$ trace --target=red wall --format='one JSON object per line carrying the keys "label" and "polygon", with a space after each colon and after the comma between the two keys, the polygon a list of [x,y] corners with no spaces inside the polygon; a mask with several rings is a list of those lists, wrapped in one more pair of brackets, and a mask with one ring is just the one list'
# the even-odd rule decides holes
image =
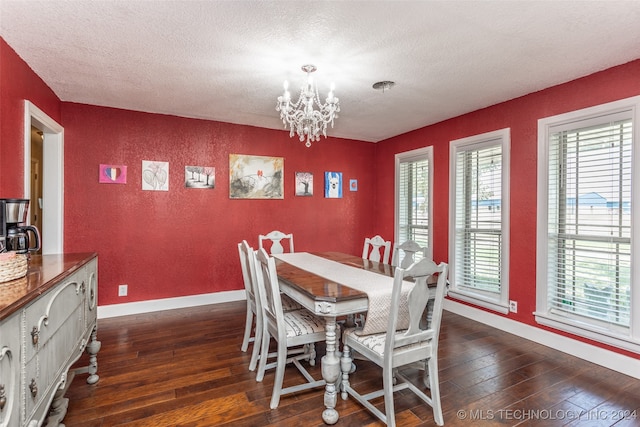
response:
{"label": "red wall", "polygon": [[44,111],[53,119],[60,123],[60,101],[50,88],[42,81],[2,38],[0,38],[0,198],[22,198],[24,194],[23,166],[24,162],[24,101],[28,100]]}
{"label": "red wall", "polygon": [[[448,261],[449,141],[461,138],[509,127],[511,131],[510,198],[510,299],[518,301],[519,309],[517,314],[509,313],[508,317],[538,327],[533,315],[536,301],[536,259],[537,123],[539,119],[633,96],[640,95],[640,59],[576,80],[464,115],[386,140],[378,144],[375,161],[380,176],[394,176],[394,154],[426,146],[434,146],[434,189],[433,245],[434,261]],[[379,204],[376,219],[378,230],[385,235],[393,234],[394,215],[393,204]],[[393,180],[380,180],[378,184],[380,196],[392,200],[394,193]],[[637,354],[625,353],[637,358]]]}
{"label": "red wall", "polygon": [[[377,233],[392,240],[394,225],[394,154],[421,147],[434,145],[434,257],[437,262],[448,258],[448,196],[449,141],[510,126],[511,132],[510,298],[519,301],[519,313],[507,315],[512,319],[537,327],[533,317],[535,302],[537,119],[640,94],[640,60],[455,118],[374,144],[330,138],[307,148],[284,132],[236,125],[60,102],[49,88],[0,37],[0,197],[19,197],[23,195],[22,160],[24,98],[28,99],[65,128],[65,251],[98,251],[100,258],[99,305],[214,292],[242,288],[236,244],[244,238],[257,247],[257,235],[275,229],[295,234],[296,251],[337,250],[360,255],[363,237]],[[229,200],[228,157],[230,153],[278,156],[285,158],[285,200]],[[169,192],[141,191],[141,160],[169,161],[170,179]],[[183,188],[184,165],[216,166],[216,188],[210,191]],[[98,184],[98,168],[100,163],[128,165],[127,185]],[[344,199],[325,199],[322,192],[324,171],[343,171]],[[294,174],[297,170],[314,172],[314,197],[294,197]],[[129,297],[117,297],[117,284],[129,283]],[[358,179],[358,192],[348,192],[347,183],[350,178]],[[611,349],[638,358],[637,354]]]}
{"label": "red wall", "polygon": [[[236,244],[244,238],[256,248],[259,236],[275,229],[294,234],[296,251],[336,250],[360,255],[363,239],[373,231],[373,187],[375,176],[372,166],[375,144],[332,138],[324,139],[308,148],[285,132],[232,124],[68,103],[63,103],[62,113],[65,135],[65,252],[97,251],[100,259],[99,305],[243,289]],[[229,157],[230,153],[284,157],[285,200],[229,200]],[[169,161],[169,192],[141,190],[141,160]],[[184,187],[184,169],[186,165],[215,166],[215,190],[189,189]],[[98,184],[99,164],[127,164],[128,181],[126,185]],[[343,199],[324,199],[324,171],[343,172]],[[294,175],[295,171],[311,171],[314,176],[314,195],[310,197],[295,197]],[[117,297],[117,286],[125,283],[129,285],[129,297]],[[349,192],[348,179],[358,179],[358,192]]]}

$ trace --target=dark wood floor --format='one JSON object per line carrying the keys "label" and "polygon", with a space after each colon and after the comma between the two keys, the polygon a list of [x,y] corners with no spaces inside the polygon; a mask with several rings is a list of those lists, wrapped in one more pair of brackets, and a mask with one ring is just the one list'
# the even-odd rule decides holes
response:
{"label": "dark wood floor", "polygon": [[[274,372],[269,370],[262,384],[256,382],[254,373],[248,371],[249,354],[240,351],[245,312],[244,302],[221,304],[100,320],[98,336],[103,346],[98,356],[100,380],[95,386],[85,384],[86,374],[78,374],[66,394],[71,400],[65,421],[66,427],[120,426],[322,426],[323,389],[283,397],[277,410],[268,409]],[[439,366],[445,425],[626,426],[640,426],[640,381],[445,311],[440,341]],[[396,395],[397,423],[403,426],[435,426],[431,410],[406,390]],[[339,398],[337,407],[341,416],[337,426],[382,426],[369,413],[351,399],[346,401]],[[351,378],[353,384],[365,389],[379,385],[379,370],[367,362],[358,361],[358,370]],[[285,375],[285,385],[302,379],[294,368],[288,368]],[[635,412],[638,417],[621,420],[621,415]],[[320,378],[319,363],[312,371]]]}

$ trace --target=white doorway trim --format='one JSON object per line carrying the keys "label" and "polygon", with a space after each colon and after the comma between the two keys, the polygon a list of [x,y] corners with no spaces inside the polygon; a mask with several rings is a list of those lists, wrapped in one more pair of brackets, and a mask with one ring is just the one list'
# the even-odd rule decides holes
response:
{"label": "white doorway trim", "polygon": [[42,197],[43,203],[42,228],[41,232],[42,238],[42,254],[58,254],[63,252],[64,198],[64,128],[52,119],[30,101],[25,100],[24,127],[24,198],[30,198],[31,154],[31,126],[35,127],[43,132],[43,159],[42,170],[43,192]]}

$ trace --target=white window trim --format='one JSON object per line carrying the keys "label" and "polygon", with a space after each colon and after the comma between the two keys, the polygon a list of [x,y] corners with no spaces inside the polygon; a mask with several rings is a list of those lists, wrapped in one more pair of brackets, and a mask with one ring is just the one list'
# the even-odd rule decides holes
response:
{"label": "white window trim", "polygon": [[536,265],[536,304],[535,319],[539,324],[571,333],[633,352],[640,353],[640,294],[637,290],[640,283],[640,269],[638,265],[640,258],[640,209],[636,203],[632,203],[631,224],[631,289],[631,302],[632,306],[629,335],[618,333],[613,330],[597,327],[588,323],[553,314],[549,310],[547,298],[548,285],[547,281],[548,229],[548,172],[549,146],[548,135],[551,127],[618,112],[622,110],[631,110],[633,119],[633,135],[632,162],[634,166],[632,170],[632,201],[640,201],[640,165],[640,150],[640,96],[638,96],[545,118],[538,120],[538,162],[537,205],[537,242]]}
{"label": "white window trim", "polygon": [[[448,296],[506,315],[509,311],[509,293],[510,225],[509,221],[510,211],[510,127],[498,130],[450,141],[450,149],[449,158],[450,162],[449,177],[449,278],[450,286]],[[502,257],[501,261],[502,267],[501,275],[500,294],[498,298],[491,298],[481,292],[472,292],[457,286],[455,274],[455,238],[456,154],[459,149],[471,146],[481,146],[484,142],[501,139],[502,157],[502,196],[501,205]]]}
{"label": "white window trim", "polygon": [[394,187],[395,191],[394,200],[394,241],[398,242],[399,230],[399,196],[400,170],[400,163],[421,160],[426,158],[429,165],[428,212],[429,218],[428,239],[429,243],[427,249],[427,258],[433,259],[433,248],[434,244],[433,237],[433,228],[432,224],[433,218],[433,179],[434,175],[433,152],[433,146],[428,146],[405,152],[395,154],[395,183]]}

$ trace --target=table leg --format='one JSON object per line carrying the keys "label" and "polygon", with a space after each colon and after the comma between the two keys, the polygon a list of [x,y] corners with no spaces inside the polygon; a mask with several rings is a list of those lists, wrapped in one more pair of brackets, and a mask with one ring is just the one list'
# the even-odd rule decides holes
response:
{"label": "table leg", "polygon": [[339,415],[335,408],[337,401],[337,395],[336,384],[341,374],[339,357],[336,353],[337,338],[336,335],[336,317],[330,317],[325,317],[326,343],[326,354],[322,357],[321,362],[322,377],[326,381],[326,385],[324,397],[324,403],[326,408],[323,412],[322,417],[324,422],[331,425],[337,423]]}

